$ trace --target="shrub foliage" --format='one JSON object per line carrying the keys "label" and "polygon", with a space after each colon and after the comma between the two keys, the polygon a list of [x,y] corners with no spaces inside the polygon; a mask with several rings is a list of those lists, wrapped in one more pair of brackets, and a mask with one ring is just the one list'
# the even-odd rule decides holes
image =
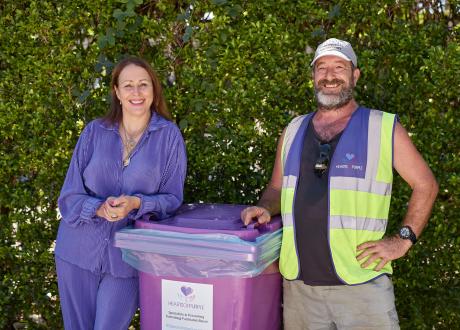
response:
{"label": "shrub foliage", "polygon": [[[314,110],[310,64],[316,45],[330,36],[346,39],[354,45],[362,75],[355,94],[362,105],[396,113],[439,180],[441,189],[429,224],[421,240],[406,257],[395,262],[394,282],[402,329],[460,329],[460,287],[459,160],[460,60],[460,4],[458,0],[407,1],[367,0],[312,1],[266,0],[262,1],[192,0],[113,0],[99,1],[5,0],[0,3],[0,236],[0,329],[11,329],[16,321],[30,328],[62,329],[52,251],[59,219],[56,202],[74,146],[83,126],[90,120],[104,114],[108,106],[108,89],[110,73],[114,63],[127,54],[139,55],[149,60],[161,76],[170,108],[186,140],[189,162],[185,201],[225,202],[249,204],[255,202],[270,177],[277,139],[283,128],[294,116]],[[390,230],[394,230],[403,219],[411,189],[397,176],[393,195]]]}

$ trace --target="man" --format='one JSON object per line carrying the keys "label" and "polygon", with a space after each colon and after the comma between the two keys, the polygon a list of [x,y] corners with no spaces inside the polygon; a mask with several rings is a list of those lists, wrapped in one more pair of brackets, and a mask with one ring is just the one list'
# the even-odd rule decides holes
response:
{"label": "man", "polygon": [[[420,235],[428,220],[438,189],[437,183],[431,171],[411,141],[406,131],[392,114],[359,106],[353,97],[353,91],[360,76],[355,53],[348,42],[329,38],[318,47],[311,65],[318,111],[294,119],[283,132],[279,141],[271,180],[257,205],[242,210],[242,219],[246,225],[255,219],[261,224],[270,221],[271,216],[281,213],[283,220],[283,233],[280,257],[280,270],[284,278],[284,329],[399,329],[392,283],[388,275],[392,274],[391,261],[404,256]],[[392,168],[413,188],[406,215],[398,233],[383,237],[387,226],[392,184]]]}

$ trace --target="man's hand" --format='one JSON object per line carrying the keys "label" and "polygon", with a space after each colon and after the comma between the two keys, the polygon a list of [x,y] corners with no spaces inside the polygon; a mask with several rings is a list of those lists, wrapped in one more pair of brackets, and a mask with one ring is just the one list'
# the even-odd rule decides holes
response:
{"label": "man's hand", "polygon": [[374,269],[376,271],[381,270],[388,262],[399,258],[405,255],[409,249],[412,245],[412,242],[409,240],[404,240],[397,236],[392,236],[376,241],[371,241],[360,244],[357,248],[358,251],[364,251],[357,256],[358,261],[368,258],[361,265],[362,268],[366,268],[374,262],[380,259],[380,261]]}
{"label": "man's hand", "polygon": [[253,220],[254,218],[260,224],[268,223],[271,219],[271,217],[270,213],[266,208],[259,206],[253,206],[245,209],[241,212],[241,218],[243,222],[246,226],[250,224]]}

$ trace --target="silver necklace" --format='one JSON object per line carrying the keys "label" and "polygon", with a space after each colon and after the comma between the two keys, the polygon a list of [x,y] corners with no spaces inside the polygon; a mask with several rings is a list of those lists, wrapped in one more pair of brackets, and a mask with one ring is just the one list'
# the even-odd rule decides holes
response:
{"label": "silver necklace", "polygon": [[121,125],[123,129],[124,135],[124,140],[122,137],[122,140],[124,147],[126,151],[126,155],[123,159],[123,167],[125,167],[129,165],[130,164],[130,160],[132,153],[138,142],[138,138],[142,135],[147,127],[148,123],[147,124],[144,128],[137,133],[132,136],[130,136],[127,132],[127,130],[123,124],[122,122]]}

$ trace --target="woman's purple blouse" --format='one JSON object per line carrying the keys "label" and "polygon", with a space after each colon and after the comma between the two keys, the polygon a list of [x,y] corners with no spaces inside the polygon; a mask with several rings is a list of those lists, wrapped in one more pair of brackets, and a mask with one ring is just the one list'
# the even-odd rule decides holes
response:
{"label": "woman's purple blouse", "polygon": [[[159,218],[164,218],[171,214],[181,205],[183,198],[183,188],[186,172],[186,154],[184,142],[178,127],[173,123],[154,113],[146,130],[133,151],[129,165],[123,168],[122,161],[123,144],[118,130],[118,124],[112,125],[98,119],[91,122],[85,127],[76,145],[58,202],[59,208],[62,218],[57,237],[55,253],[59,258],[96,273],[109,273],[118,277],[130,277],[137,276],[135,270],[121,260],[121,250],[113,246],[113,239],[116,231],[130,224],[147,213],[153,213]],[[96,215],[97,208],[110,196],[119,196],[123,194],[137,196],[142,200],[139,210],[134,210],[123,220],[116,222],[110,222]]]}

